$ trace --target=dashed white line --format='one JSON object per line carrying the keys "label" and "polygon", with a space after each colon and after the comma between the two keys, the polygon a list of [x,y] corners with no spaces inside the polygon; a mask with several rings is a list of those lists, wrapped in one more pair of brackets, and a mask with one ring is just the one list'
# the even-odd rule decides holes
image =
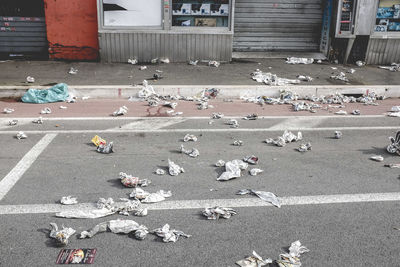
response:
{"label": "dashed white line", "polygon": [[0,202],[6,195],[23,175],[30,167],[38,157],[51,142],[58,134],[46,134],[35,146],[31,148],[31,149],[17,164],[0,182]]}

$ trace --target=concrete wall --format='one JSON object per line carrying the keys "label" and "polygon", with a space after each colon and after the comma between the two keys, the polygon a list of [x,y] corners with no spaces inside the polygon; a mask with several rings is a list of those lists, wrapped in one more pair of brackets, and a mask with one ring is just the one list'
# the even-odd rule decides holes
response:
{"label": "concrete wall", "polygon": [[96,0],[44,0],[45,4],[45,13],[47,33],[47,37],[49,44],[49,57],[52,59],[79,60],[97,60],[99,55],[97,13]]}

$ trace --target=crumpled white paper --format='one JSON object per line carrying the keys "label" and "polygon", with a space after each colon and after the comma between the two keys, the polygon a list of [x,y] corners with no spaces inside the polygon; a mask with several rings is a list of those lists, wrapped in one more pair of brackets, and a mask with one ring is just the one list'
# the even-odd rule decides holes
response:
{"label": "crumpled white paper", "polygon": [[252,256],[250,256],[245,259],[237,261],[236,264],[242,267],[259,267],[264,266],[273,262],[272,259],[268,258],[266,259],[262,259],[262,257],[258,255],[255,251],[253,251]]}
{"label": "crumpled white paper", "polygon": [[217,179],[219,181],[225,181],[240,177],[241,175],[241,170],[244,170],[248,168],[248,163],[242,161],[237,159],[238,160],[235,160],[229,161],[225,163],[225,172],[220,175]]}
{"label": "crumpled white paper", "polygon": [[192,236],[190,235],[188,235],[181,231],[173,229],[171,231],[169,224],[165,224],[162,228],[158,228],[152,231],[151,233],[153,233],[158,236],[163,238],[163,242],[167,243],[168,242],[176,242],[179,238],[179,236],[190,237]]}
{"label": "crumpled white paper", "polygon": [[236,215],[237,213],[234,209],[230,208],[226,208],[217,206],[216,207],[210,208],[206,208],[206,209],[202,211],[202,214],[208,218],[210,220],[215,220],[220,218],[221,217],[227,219],[229,219],[232,215]]}
{"label": "crumpled white paper", "polygon": [[250,189],[242,189],[237,192],[237,195],[246,195],[244,194],[254,195],[267,202],[269,202],[280,209],[281,205],[279,198],[274,194],[270,192],[260,191],[258,191]]}
{"label": "crumpled white paper", "polygon": [[76,198],[69,196],[64,196],[66,197],[62,197],[60,201],[61,204],[66,205],[71,205],[78,204],[77,198]]}
{"label": "crumpled white paper", "polygon": [[169,159],[168,160],[169,168],[169,172],[171,176],[177,176],[181,173],[184,173],[184,169]]}
{"label": "crumpled white paper", "polygon": [[62,226],[62,229],[58,229],[58,227],[56,223],[50,223],[51,228],[52,228],[50,232],[50,238],[54,238],[57,244],[57,245],[64,246],[68,244],[69,239],[76,231],[73,229]]}

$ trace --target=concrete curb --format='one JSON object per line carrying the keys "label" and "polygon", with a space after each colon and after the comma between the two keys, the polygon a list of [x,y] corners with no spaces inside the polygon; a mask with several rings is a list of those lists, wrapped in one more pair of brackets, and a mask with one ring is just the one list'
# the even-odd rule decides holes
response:
{"label": "concrete curb", "polygon": [[[366,94],[369,92],[374,92],[380,95],[396,98],[400,97],[400,85],[364,85],[360,86],[346,85],[311,85],[303,86],[299,85],[289,86],[275,86],[253,85],[198,85],[152,85],[154,89],[158,94],[165,95],[171,95],[194,96],[205,89],[214,88],[220,89],[219,98],[238,98],[242,96],[260,96],[275,97],[279,95],[280,90],[290,90],[297,93],[301,97],[313,95],[319,96],[324,95],[329,95],[337,93],[348,94]],[[77,97],[88,96],[92,98],[127,98],[136,94],[142,88],[141,86],[119,85],[109,85],[105,86],[93,85],[78,86],[70,85],[69,88],[75,91]],[[28,88],[47,89],[49,86],[0,86],[0,97],[20,97],[25,93]]]}

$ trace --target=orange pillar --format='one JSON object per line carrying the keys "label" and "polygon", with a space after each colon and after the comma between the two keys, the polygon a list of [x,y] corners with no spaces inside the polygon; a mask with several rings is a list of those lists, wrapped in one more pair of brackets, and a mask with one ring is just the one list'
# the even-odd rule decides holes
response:
{"label": "orange pillar", "polygon": [[44,0],[45,6],[45,14],[47,33],[47,37],[49,45],[49,57],[52,59],[79,60],[97,60],[99,56],[97,12],[96,0]]}

